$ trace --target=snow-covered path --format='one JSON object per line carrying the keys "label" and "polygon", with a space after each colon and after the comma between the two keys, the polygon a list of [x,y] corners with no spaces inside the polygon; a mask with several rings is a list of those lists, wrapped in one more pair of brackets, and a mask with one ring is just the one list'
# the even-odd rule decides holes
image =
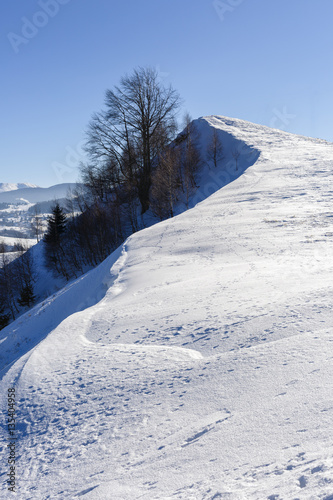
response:
{"label": "snow-covered path", "polygon": [[[239,178],[231,165],[228,171],[206,169],[201,180],[201,197],[228,177],[235,180],[189,211],[136,234],[98,268],[39,308],[19,326],[11,325],[19,342],[30,344],[27,336],[45,338],[11,367],[1,381],[1,407],[5,409],[7,388],[15,384],[18,400],[19,459],[17,466],[17,497],[24,499],[156,499],[271,499],[333,499],[333,442],[331,435],[333,420],[333,315],[332,311],[333,199],[332,174],[333,145],[229,118],[210,117],[196,121],[204,143],[214,126],[221,131],[221,138],[241,148],[240,166],[252,164],[248,157],[258,151],[260,156]],[[1,450],[5,477],[7,448]],[[12,498],[4,483],[1,498]],[[10,333],[8,327],[4,332],[4,346]],[[7,438],[4,424],[0,430]]]}

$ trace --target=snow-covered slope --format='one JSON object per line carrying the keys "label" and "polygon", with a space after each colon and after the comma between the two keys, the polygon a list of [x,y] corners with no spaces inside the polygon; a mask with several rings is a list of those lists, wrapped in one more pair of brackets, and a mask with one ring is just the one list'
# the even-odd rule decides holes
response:
{"label": "snow-covered slope", "polygon": [[10,191],[22,189],[27,188],[37,188],[38,186],[28,183],[0,183],[0,193]]}
{"label": "snow-covered slope", "polygon": [[[204,141],[216,127],[229,146],[241,152],[237,171],[230,158],[222,168],[207,167],[201,178],[201,203],[181,215],[135,234],[100,266],[27,314],[1,332],[2,361],[1,406],[5,411],[8,386],[16,389],[18,413],[16,434],[18,438],[17,488],[18,498],[123,500],[142,499],[268,500],[311,499],[333,500],[332,380],[333,372],[332,254],[333,234],[332,144],[290,134],[237,120],[221,117],[205,117],[196,122]],[[2,447],[3,478],[5,482],[8,448]],[[3,483],[1,498],[13,498]],[[3,412],[1,434],[8,439]]]}

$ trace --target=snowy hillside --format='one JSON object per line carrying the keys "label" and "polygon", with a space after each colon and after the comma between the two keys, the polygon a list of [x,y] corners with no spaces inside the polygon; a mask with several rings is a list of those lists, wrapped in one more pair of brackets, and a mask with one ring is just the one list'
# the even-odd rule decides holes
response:
{"label": "snowy hillside", "polygon": [[[196,121],[204,145],[216,127],[225,146],[226,162],[220,167],[207,167],[201,176],[200,188],[192,204],[200,203],[182,214],[134,234],[102,264],[38,306],[0,332],[2,443],[9,438],[6,425],[7,389],[15,387],[17,404],[16,484],[17,498],[27,499],[144,500],[252,500],[333,500],[333,405],[332,394],[333,366],[333,285],[333,191],[332,186],[333,144],[287,133],[242,121],[221,117],[205,117]],[[1,498],[13,498],[6,485],[8,447],[1,445],[2,480]]]}

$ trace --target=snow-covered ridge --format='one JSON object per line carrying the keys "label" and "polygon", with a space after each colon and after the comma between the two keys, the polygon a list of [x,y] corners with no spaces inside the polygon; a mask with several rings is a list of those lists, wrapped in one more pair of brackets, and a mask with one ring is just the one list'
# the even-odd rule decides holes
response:
{"label": "snow-covered ridge", "polygon": [[39,187],[35,185],[30,183],[0,183],[0,193],[5,192],[22,189],[27,188],[35,188]]}
{"label": "snow-covered ridge", "polygon": [[[20,497],[66,499],[84,496],[87,500],[214,499],[247,500],[303,498],[329,500],[332,494],[333,443],[329,431],[333,424],[332,398],[333,318],[332,308],[333,238],[332,143],[302,137],[238,120],[216,116],[197,119],[202,150],[215,127],[226,149],[226,161],[218,167],[207,166],[200,179],[201,196],[193,209],[132,235],[119,250],[98,267],[0,332],[2,352],[9,348],[13,365],[4,370],[1,385],[1,406],[5,407],[6,388],[15,385],[20,413],[19,440],[21,476],[18,483]],[[242,155],[237,171],[232,153],[235,146]]]}

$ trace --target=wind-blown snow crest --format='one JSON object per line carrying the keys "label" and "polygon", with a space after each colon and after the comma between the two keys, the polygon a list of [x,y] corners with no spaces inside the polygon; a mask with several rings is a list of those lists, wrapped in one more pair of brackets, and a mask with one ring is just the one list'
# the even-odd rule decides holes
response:
{"label": "wind-blown snow crest", "polygon": [[[333,216],[332,163],[333,145],[229,118],[214,116],[194,121],[201,135],[203,153],[214,128],[218,131],[226,153],[222,166],[207,165],[202,173],[193,209],[135,234],[98,267],[1,332],[7,357],[15,350],[16,361],[4,370],[1,385],[1,408],[5,408],[6,388],[15,385],[18,402],[18,443],[17,490],[21,498],[62,499],[81,497],[94,500],[171,499],[315,499],[329,500],[332,495],[333,444],[329,431],[333,425],[332,378],[333,374],[332,285]],[[11,499],[4,483],[1,497]],[[240,154],[236,165],[234,156],[235,148]],[[1,431],[6,439],[5,419]],[[2,449],[5,464],[7,451]]]}

